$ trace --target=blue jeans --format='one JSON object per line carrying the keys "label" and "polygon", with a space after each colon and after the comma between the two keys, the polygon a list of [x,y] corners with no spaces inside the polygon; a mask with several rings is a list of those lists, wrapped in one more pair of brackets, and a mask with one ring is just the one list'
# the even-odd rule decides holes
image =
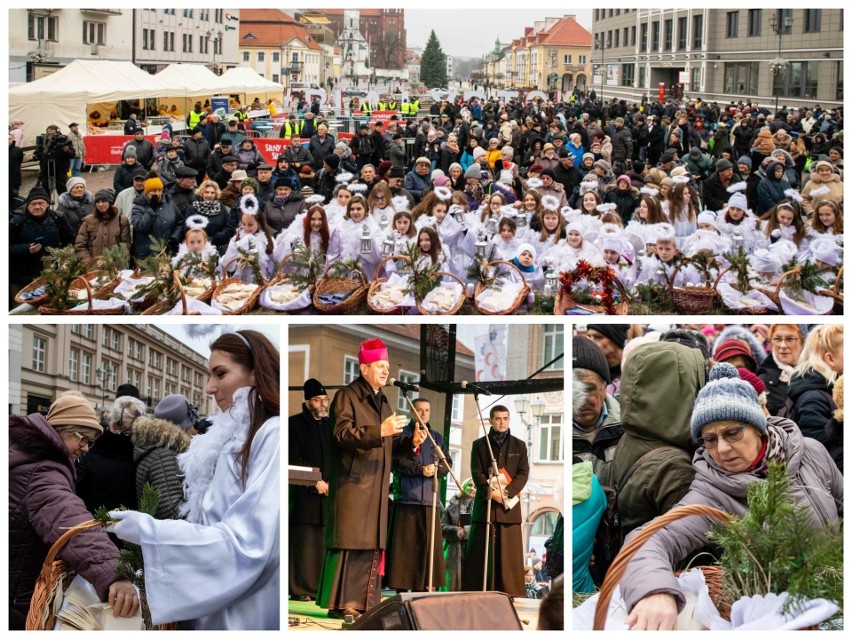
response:
{"label": "blue jeans", "polygon": [[76,157],[71,160],[70,166],[72,177],[76,177],[80,175],[81,168],[83,159],[82,157]]}

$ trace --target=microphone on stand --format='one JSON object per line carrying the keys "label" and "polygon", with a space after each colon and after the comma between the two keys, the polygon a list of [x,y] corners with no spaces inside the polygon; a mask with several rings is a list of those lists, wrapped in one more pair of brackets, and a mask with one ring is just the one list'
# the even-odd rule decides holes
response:
{"label": "microphone on stand", "polygon": [[466,381],[461,381],[460,386],[464,389],[470,389],[479,394],[484,395],[490,396],[492,393],[482,387]]}
{"label": "microphone on stand", "polygon": [[420,390],[419,386],[399,381],[393,378],[388,378],[388,385],[395,386],[409,392],[419,392]]}

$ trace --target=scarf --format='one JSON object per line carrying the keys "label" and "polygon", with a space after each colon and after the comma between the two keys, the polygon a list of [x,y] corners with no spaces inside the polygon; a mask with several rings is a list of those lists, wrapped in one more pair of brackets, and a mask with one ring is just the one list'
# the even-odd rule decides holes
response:
{"label": "scarf", "polygon": [[524,266],[520,264],[518,258],[516,257],[511,260],[511,261],[519,270],[525,273],[533,273],[536,267],[533,263],[529,266]]}
{"label": "scarf", "polygon": [[218,413],[212,417],[212,424],[205,434],[193,437],[189,449],[176,457],[184,480],[184,489],[185,501],[180,507],[179,515],[192,523],[204,524],[202,501],[213,479],[221,453],[227,453],[236,455],[242,447],[247,436],[250,418],[248,398],[251,387],[243,387],[234,392],[233,402],[228,411]]}
{"label": "scarf", "polygon": [[781,363],[776,360],[776,363],[781,372],[779,379],[782,383],[788,384],[793,374],[794,367]]}
{"label": "scarf", "polygon": [[489,432],[488,436],[491,441],[492,445],[496,457],[497,452],[502,445],[508,438],[510,434],[509,430],[502,432],[498,432],[492,427]]}
{"label": "scarf", "polygon": [[197,200],[192,203],[192,208],[196,210],[200,214],[206,217],[213,217],[220,213],[221,209],[221,203],[217,200],[209,201],[201,200]]}
{"label": "scarf", "polygon": [[767,471],[769,462],[785,463],[786,459],[786,453],[784,447],[785,436],[782,428],[774,424],[768,423],[766,432],[762,437],[762,446],[758,456],[746,472],[760,476],[765,476]]}
{"label": "scarf", "polygon": [[289,196],[276,196],[278,195],[274,196],[273,201],[274,205],[278,206],[279,207],[283,207],[289,200]]}

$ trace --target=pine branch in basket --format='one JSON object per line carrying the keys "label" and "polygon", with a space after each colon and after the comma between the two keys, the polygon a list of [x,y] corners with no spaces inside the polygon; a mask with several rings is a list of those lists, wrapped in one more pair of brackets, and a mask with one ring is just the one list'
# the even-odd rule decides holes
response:
{"label": "pine branch in basket", "polygon": [[364,272],[360,261],[360,257],[353,260],[342,260],[332,263],[327,270],[328,277],[332,279],[358,279],[351,276],[358,275],[364,276]]}
{"label": "pine branch in basket", "polygon": [[259,256],[257,248],[252,245],[252,249],[248,250],[242,248],[238,248],[239,256],[236,263],[238,269],[250,268],[251,269],[255,284],[261,285],[264,281],[259,260]]}
{"label": "pine branch in basket", "polygon": [[427,266],[420,258],[422,253],[418,245],[412,244],[407,249],[404,254],[410,261],[412,271],[410,281],[411,283],[407,289],[407,293],[412,294],[417,301],[422,303],[426,296],[439,284],[441,277],[438,273],[441,267],[438,263]]}
{"label": "pine branch in basket", "polygon": [[294,269],[293,273],[288,273],[288,279],[293,286],[300,290],[304,290],[315,284],[317,280],[321,277],[326,261],[326,257],[324,253],[320,251],[314,251],[299,242],[294,249],[291,257],[289,263]]}
{"label": "pine branch in basket", "polygon": [[715,279],[710,271],[714,270],[718,271],[718,264],[713,253],[706,251],[699,251],[691,257],[683,259],[684,265],[692,265],[701,273],[705,287],[712,287]]}
{"label": "pine branch in basket", "polygon": [[121,243],[103,250],[102,254],[95,260],[95,268],[98,269],[116,273],[129,268],[130,262],[130,256],[129,247],[125,244]]}
{"label": "pine branch in basket", "polygon": [[822,275],[831,269],[824,269],[811,262],[800,263],[795,257],[782,267],[783,272],[793,271],[785,280],[782,286],[785,291],[790,297],[799,301],[804,301],[804,292],[815,294],[818,289],[825,289],[830,288],[829,282],[824,279]]}
{"label": "pine branch in basket", "polygon": [[505,279],[509,276],[509,272],[505,270],[496,269],[486,266],[497,259],[497,250],[495,245],[492,245],[485,257],[474,257],[473,263],[467,270],[467,280],[472,281],[479,282],[483,288],[490,288],[496,285],[502,284]]}
{"label": "pine branch in basket", "polygon": [[47,255],[42,258],[43,270],[40,276],[45,282],[45,291],[48,298],[48,305],[56,310],[65,311],[80,302],[69,296],[69,290],[73,280],[85,273],[85,266],[77,257],[73,245],[59,248],[47,248]]}
{"label": "pine branch in basket", "polygon": [[737,281],[737,287],[743,294],[749,290],[749,269],[751,265],[746,252],[741,245],[736,252],[732,251],[724,255],[725,259],[730,263],[732,272],[736,275]]}
{"label": "pine branch in basket", "polygon": [[180,292],[175,288],[173,276],[174,272],[170,257],[166,251],[164,242],[152,243],[152,255],[139,261],[140,270],[152,274],[154,278],[150,283],[138,288],[136,294],[141,297],[151,297],[167,304],[170,309],[180,302]]}

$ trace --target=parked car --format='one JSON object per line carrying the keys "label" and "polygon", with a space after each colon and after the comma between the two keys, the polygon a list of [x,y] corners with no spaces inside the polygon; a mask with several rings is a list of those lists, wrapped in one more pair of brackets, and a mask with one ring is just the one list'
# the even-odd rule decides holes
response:
{"label": "parked car", "polygon": [[356,87],[350,86],[342,88],[342,93],[343,97],[357,97],[362,98],[367,96],[367,91],[363,89]]}

